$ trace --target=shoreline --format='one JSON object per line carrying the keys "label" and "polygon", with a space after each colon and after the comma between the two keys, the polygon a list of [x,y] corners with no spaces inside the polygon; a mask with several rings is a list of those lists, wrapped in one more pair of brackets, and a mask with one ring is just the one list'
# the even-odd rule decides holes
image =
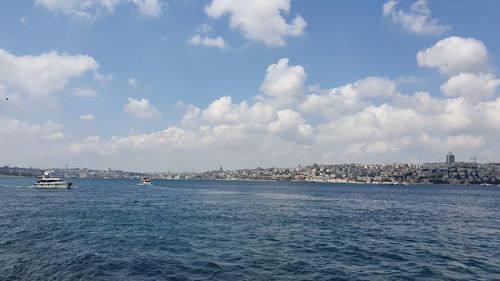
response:
{"label": "shoreline", "polygon": [[6,175],[0,174],[0,178],[31,178],[31,176],[17,175]]}
{"label": "shoreline", "polygon": [[[259,179],[203,179],[199,178],[189,179],[172,179],[156,178],[152,178],[153,180],[170,181],[224,181],[228,182],[232,181],[237,182],[278,182],[301,183],[329,184],[332,185],[338,184],[349,185],[365,185],[388,186],[403,186],[420,186],[424,185],[431,186],[473,186],[496,187],[500,187],[500,184],[478,183],[465,184],[457,183],[407,183],[377,182],[347,182],[325,181],[292,180]],[[72,178],[67,179],[86,180],[138,180],[135,178],[98,178],[100,177],[92,178],[79,178],[76,177]],[[29,176],[0,175],[0,179],[19,178],[33,178],[35,177]]]}

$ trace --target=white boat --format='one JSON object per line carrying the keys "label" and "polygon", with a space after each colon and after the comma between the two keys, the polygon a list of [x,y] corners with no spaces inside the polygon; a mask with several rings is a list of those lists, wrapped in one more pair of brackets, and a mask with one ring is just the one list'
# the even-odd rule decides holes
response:
{"label": "white boat", "polygon": [[36,182],[33,186],[34,188],[43,189],[68,189],[71,187],[72,183],[61,180],[59,177],[54,176],[53,177],[49,171],[47,171],[41,176],[37,177]]}
{"label": "white boat", "polygon": [[141,185],[151,185],[152,183],[152,181],[150,177],[142,177],[141,180],[142,181],[138,184]]}

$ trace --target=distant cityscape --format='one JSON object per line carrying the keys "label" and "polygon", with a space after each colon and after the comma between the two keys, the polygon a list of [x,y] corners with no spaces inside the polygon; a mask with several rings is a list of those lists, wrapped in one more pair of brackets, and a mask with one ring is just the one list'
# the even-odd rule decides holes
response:
{"label": "distant cityscape", "polygon": [[[346,164],[324,165],[316,164],[291,168],[261,168],[229,170],[224,170],[222,166],[215,170],[203,172],[172,172],[150,173],[131,172],[111,169],[103,170],[96,170],[84,168],[52,168],[53,173],[65,178],[99,178],[122,179],[127,178],[132,179],[147,176],[156,179],[175,179],[180,180],[184,179],[217,180],[261,180],[284,181],[326,182],[335,183],[361,183],[384,184],[454,184],[467,185],[471,184],[500,185],[500,163],[456,162],[454,155],[450,152],[444,158],[446,162],[415,164],[400,163],[388,164]],[[23,168],[4,166],[0,168],[0,175],[13,176],[36,176],[43,173],[44,169],[28,168]]]}

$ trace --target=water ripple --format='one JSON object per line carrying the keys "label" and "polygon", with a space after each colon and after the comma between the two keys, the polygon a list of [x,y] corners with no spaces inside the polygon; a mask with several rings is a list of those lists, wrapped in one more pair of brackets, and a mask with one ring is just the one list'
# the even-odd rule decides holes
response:
{"label": "water ripple", "polygon": [[74,180],[79,189],[65,190],[31,190],[32,179],[0,179],[0,280],[496,280],[500,279],[500,189],[491,187],[419,186],[401,187],[306,183],[195,181],[156,181],[155,186],[144,188],[129,180]]}

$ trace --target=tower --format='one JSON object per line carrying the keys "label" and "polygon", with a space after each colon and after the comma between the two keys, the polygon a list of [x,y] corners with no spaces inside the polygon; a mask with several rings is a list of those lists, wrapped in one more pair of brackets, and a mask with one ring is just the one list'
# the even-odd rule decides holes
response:
{"label": "tower", "polygon": [[446,163],[449,165],[451,165],[455,163],[455,158],[454,154],[451,153],[453,152],[449,152],[446,156]]}

